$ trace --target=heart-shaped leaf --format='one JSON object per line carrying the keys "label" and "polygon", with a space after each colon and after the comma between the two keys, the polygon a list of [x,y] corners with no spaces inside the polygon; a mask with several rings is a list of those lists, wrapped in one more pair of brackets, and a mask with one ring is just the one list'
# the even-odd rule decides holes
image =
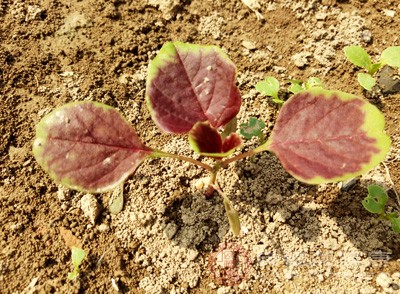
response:
{"label": "heart-shaped leaf", "polygon": [[240,108],[241,102],[240,94],[236,84],[236,70],[234,65],[223,51],[217,47],[196,45],[179,42],[168,42],[161,49],[156,57],[149,65],[146,94],[147,103],[153,119],[161,129],[173,133],[185,133],[190,131],[196,122],[209,121],[212,126],[217,128],[226,124],[235,117]]}
{"label": "heart-shaped leaf", "polygon": [[228,156],[234,152],[234,150],[242,144],[242,142],[240,138],[237,134],[233,133],[224,139],[222,137],[215,128],[211,126],[208,122],[200,122],[196,123],[189,133],[189,142],[193,150],[196,152],[206,156],[220,158]]}
{"label": "heart-shaped leaf", "polygon": [[363,199],[362,204],[366,210],[372,213],[380,214],[384,213],[385,209],[385,206],[388,200],[388,196],[385,190],[381,187],[377,185],[369,185],[368,188],[368,196]]}
{"label": "heart-shaped leaf", "polygon": [[55,180],[72,189],[96,193],[108,191],[122,183],[137,167],[146,157],[151,155],[153,150],[142,144],[135,131],[126,120],[122,117],[118,111],[111,107],[100,103],[86,101],[67,104],[55,110],[42,119],[37,126],[36,137],[33,146],[33,152],[37,161]]}
{"label": "heart-shaped leaf", "polygon": [[255,151],[269,150],[274,152],[280,160],[287,171],[301,181],[313,184],[341,181],[360,175],[379,164],[385,157],[390,147],[390,138],[384,133],[384,118],[382,114],[377,108],[366,101],[356,96],[338,91],[331,91],[320,88],[313,88],[294,95],[283,105],[272,133],[267,143],[258,147]]}
{"label": "heart-shaped leaf", "polygon": [[240,134],[247,139],[250,139],[255,136],[261,138],[263,135],[262,131],[265,127],[266,126],[264,122],[254,117],[250,117],[249,122],[240,125]]}

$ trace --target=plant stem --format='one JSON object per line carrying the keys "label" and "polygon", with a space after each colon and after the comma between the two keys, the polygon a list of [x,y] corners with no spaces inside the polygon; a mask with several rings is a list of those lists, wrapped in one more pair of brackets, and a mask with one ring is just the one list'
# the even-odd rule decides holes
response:
{"label": "plant stem", "polygon": [[156,149],[152,155],[154,157],[166,157],[173,158],[189,162],[193,164],[201,167],[211,172],[212,173],[214,173],[214,168],[209,165],[201,162],[192,158],[180,155],[169,153],[157,150]]}
{"label": "plant stem", "polygon": [[245,152],[237,155],[231,158],[221,161],[221,167],[226,168],[228,164],[232,163],[233,162],[237,161],[246,157],[252,156],[258,153],[254,150],[250,150],[250,151]]}

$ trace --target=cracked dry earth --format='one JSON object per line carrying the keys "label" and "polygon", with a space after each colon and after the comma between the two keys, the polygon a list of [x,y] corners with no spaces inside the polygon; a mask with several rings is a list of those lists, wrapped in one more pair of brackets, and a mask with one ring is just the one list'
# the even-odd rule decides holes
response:
{"label": "cracked dry earth", "polygon": [[[400,94],[383,94],[377,89],[370,93],[363,92],[356,81],[357,69],[344,59],[343,46],[360,44],[376,59],[387,46],[399,45],[400,2],[371,0],[292,0],[259,1],[258,15],[246,5],[257,1],[221,0],[108,1],[98,0],[48,1],[0,0],[0,227],[0,293],[348,293],[400,293],[400,236],[392,232],[388,223],[366,212],[361,205],[369,183],[379,183],[389,190],[389,209],[399,209],[395,194],[400,188],[400,135],[399,124]],[[118,108],[134,127],[143,141],[149,146],[194,157],[185,136],[175,137],[162,133],[152,122],[144,101],[147,65],[164,43],[171,40],[217,45],[223,48],[237,66],[237,79],[243,102],[238,118],[241,124],[253,115],[267,123],[266,136],[271,131],[278,112],[277,106],[254,90],[255,84],[267,75],[273,75],[282,82],[294,78],[304,80],[312,76],[320,77],[327,88],[342,90],[359,95],[379,107],[386,117],[386,128],[393,145],[385,163],[357,180],[349,190],[343,189],[343,184],[309,185],[298,182],[287,174],[273,154],[265,153],[237,162],[221,172],[219,183],[238,211],[244,229],[237,238],[231,234],[220,196],[206,200],[198,186],[206,174],[196,167],[170,159],[146,160],[124,186],[125,203],[122,211],[114,216],[109,210],[110,194],[86,195],[57,186],[34,160],[31,149],[36,123],[49,111],[67,102],[82,100],[99,101]],[[72,269],[69,249],[60,232],[67,230],[80,240],[88,255],[76,280],[71,281],[66,277]],[[224,282],[216,276],[212,261],[218,262],[236,249],[243,273]],[[245,142],[244,151],[257,145],[256,139]]]}

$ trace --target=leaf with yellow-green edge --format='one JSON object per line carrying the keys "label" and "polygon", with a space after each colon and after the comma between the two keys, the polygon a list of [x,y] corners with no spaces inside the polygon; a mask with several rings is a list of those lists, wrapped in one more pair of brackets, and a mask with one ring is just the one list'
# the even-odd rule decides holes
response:
{"label": "leaf with yellow-green edge", "polygon": [[54,110],[40,121],[36,130],[36,138],[33,144],[33,152],[36,160],[55,181],[69,188],[87,192],[98,193],[109,191],[121,184],[129,175],[133,173],[141,162],[147,157],[153,155],[153,150],[147,147],[141,142],[132,126],[124,119],[116,109],[103,104],[89,101],[70,103]]}
{"label": "leaf with yellow-green edge", "polygon": [[146,87],[146,101],[153,119],[162,130],[177,134],[189,132],[196,123],[207,121],[214,127],[218,128],[225,125],[231,121],[239,111],[241,103],[240,93],[236,85],[236,69],[234,64],[220,48],[213,46],[196,45],[179,42],[167,42],[161,49],[149,66]]}
{"label": "leaf with yellow-green edge", "polygon": [[256,152],[267,150],[274,152],[280,160],[287,171],[300,181],[313,184],[342,181],[363,174],[383,161],[390,147],[390,138],[384,131],[384,116],[378,109],[367,101],[354,95],[338,91],[331,91],[320,88],[313,88],[294,95],[283,105],[269,140],[263,145],[256,148]]}
{"label": "leaf with yellow-green edge", "polygon": [[239,136],[235,133],[231,133],[228,137],[222,138],[221,134],[213,127],[207,122],[197,122],[189,132],[189,142],[193,150],[198,153],[205,156],[212,157],[220,158],[228,156],[232,154],[236,148],[242,145],[242,141]]}

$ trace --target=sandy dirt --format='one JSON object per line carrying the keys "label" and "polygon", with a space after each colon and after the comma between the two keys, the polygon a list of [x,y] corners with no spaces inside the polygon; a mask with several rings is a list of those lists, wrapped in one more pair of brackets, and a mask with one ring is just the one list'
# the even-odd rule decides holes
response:
{"label": "sandy dirt", "polygon": [[[240,0],[201,0],[95,1],[46,1],[0,0],[0,242],[0,293],[390,293],[400,293],[400,235],[392,232],[389,224],[364,210],[361,204],[370,183],[379,183],[389,190],[389,209],[399,209],[394,190],[400,191],[400,94],[383,95],[379,89],[369,93],[362,90],[355,79],[359,70],[345,60],[342,48],[347,45],[363,45],[375,60],[386,47],[399,44],[400,2],[371,0],[291,0],[259,1],[261,18]],[[279,109],[270,99],[257,93],[254,86],[267,75],[273,75],[282,82],[294,78],[304,80],[312,76],[320,77],[326,87],[359,95],[377,106],[386,115],[386,131],[391,137],[393,146],[384,164],[356,180],[351,190],[343,191],[341,183],[312,186],[299,182],[286,173],[275,156],[266,152],[231,165],[220,173],[219,183],[238,211],[243,227],[237,238],[230,231],[221,198],[217,196],[205,200],[198,181],[208,176],[202,169],[171,159],[146,160],[124,186],[124,208],[114,216],[109,210],[110,193],[92,196],[68,190],[55,184],[34,160],[31,149],[36,125],[42,117],[53,109],[70,101],[91,100],[105,103],[118,108],[134,127],[141,138],[148,146],[197,158],[190,149],[186,136],[172,136],[161,132],[151,120],[144,97],[147,66],[164,43],[172,40],[221,46],[237,66],[237,79],[243,102],[238,118],[240,124],[253,115],[267,122],[266,135],[272,130]],[[88,252],[78,279],[70,281],[67,277],[72,268],[70,251],[60,232],[67,230],[76,236]],[[233,279],[222,281],[215,274],[221,258],[237,251],[239,265],[244,272],[237,282]],[[243,150],[257,146],[257,140],[248,140]]]}

